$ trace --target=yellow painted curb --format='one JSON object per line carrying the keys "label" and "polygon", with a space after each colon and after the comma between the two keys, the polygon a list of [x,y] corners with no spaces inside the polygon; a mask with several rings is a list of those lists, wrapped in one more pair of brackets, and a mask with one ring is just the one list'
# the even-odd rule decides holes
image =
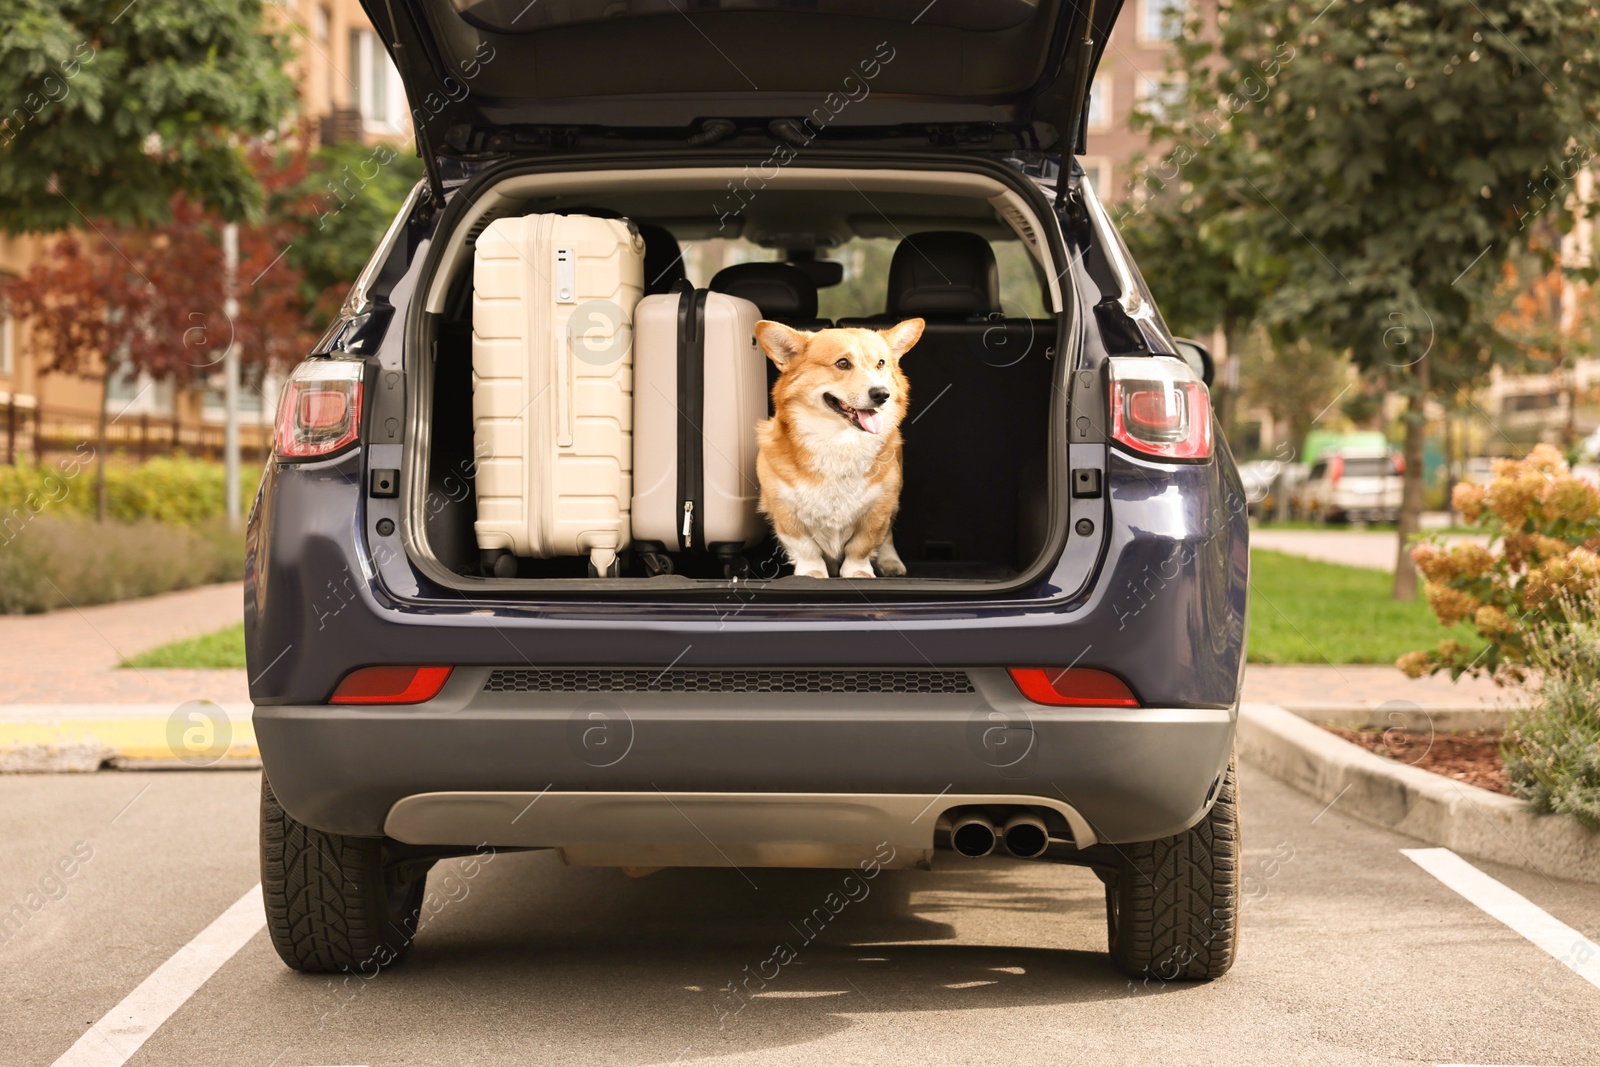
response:
{"label": "yellow painted curb", "polygon": [[148,761],[175,762],[202,768],[236,760],[258,760],[260,755],[251,721],[229,722],[227,733],[220,741],[212,730],[171,734],[171,717],[114,719],[78,719],[47,723],[29,722],[14,723],[0,722],[0,767],[12,769],[9,764],[22,762],[16,769],[50,769],[36,764],[49,764],[53,755],[73,753],[72,763],[80,764],[95,757],[131,762]]}

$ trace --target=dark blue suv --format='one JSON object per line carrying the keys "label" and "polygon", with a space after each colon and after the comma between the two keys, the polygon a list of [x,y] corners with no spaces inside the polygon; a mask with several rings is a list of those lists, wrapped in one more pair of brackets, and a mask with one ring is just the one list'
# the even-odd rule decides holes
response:
{"label": "dark blue suv", "polygon": [[[427,176],[403,207],[327,335],[291,375],[249,529],[246,616],[254,719],[264,764],[261,861],[271,936],[286,963],[304,971],[377,968],[398,959],[414,939],[430,863],[487,849],[552,849],[573,865],[924,868],[1000,855],[1092,867],[1105,884],[1111,958],[1135,977],[1213,979],[1237,954],[1240,848],[1232,753],[1245,641],[1248,564],[1245,495],[1209,408],[1209,356],[1170,335],[1112,222],[1077,166],[1092,75],[1119,5],[1043,0],[742,0],[737,4],[369,0],[367,8],[405,83]],[[797,578],[772,544],[721,557],[624,551],[616,574],[592,575],[581,560],[520,560],[486,568],[476,545],[471,353],[473,241],[492,220],[539,211],[631,219],[644,241],[647,293],[688,281],[752,299],[765,317],[810,330],[923,316],[927,329],[905,364],[915,392],[904,426],[905,482],[894,536],[909,573],[870,580]]]}

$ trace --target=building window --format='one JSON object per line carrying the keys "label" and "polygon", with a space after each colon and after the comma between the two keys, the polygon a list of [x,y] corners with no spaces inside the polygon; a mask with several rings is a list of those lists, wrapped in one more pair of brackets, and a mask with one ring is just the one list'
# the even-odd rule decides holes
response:
{"label": "building window", "polygon": [[1186,91],[1186,83],[1182,78],[1170,76],[1164,77],[1140,77],[1137,96],[1138,106],[1155,120],[1165,120],[1171,118],[1182,104]]}
{"label": "building window", "polygon": [[1110,128],[1112,121],[1113,90],[1114,78],[1108,74],[1103,74],[1095,78],[1090,96],[1087,124],[1090,130],[1102,131]]}
{"label": "building window", "polygon": [[387,133],[404,133],[405,102],[403,90],[398,73],[374,32],[370,30],[352,30],[350,36],[350,71],[357,93],[356,105],[362,116],[364,124],[370,132]]}
{"label": "building window", "polygon": [[1111,194],[1112,169],[1110,161],[1103,157],[1084,156],[1078,159],[1085,175],[1085,179],[1102,202],[1108,202]]}
{"label": "building window", "polygon": [[1159,42],[1171,40],[1181,35],[1187,0],[1140,0],[1138,27],[1138,38],[1145,42]]}
{"label": "building window", "polygon": [[173,410],[176,390],[171,378],[156,379],[149,372],[123,367],[110,376],[106,384],[106,409],[111,418],[146,415],[170,416]]}
{"label": "building window", "polygon": [[313,37],[316,41],[325,42],[329,39],[331,16],[327,8],[319,5],[314,10],[312,28]]}

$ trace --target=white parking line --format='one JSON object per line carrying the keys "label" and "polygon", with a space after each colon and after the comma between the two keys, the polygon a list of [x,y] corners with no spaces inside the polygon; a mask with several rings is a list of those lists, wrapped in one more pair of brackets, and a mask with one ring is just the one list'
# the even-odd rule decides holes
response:
{"label": "white parking line", "polygon": [[73,1046],[55,1062],[55,1067],[122,1067],[156,1031],[173,1014],[266,923],[261,888],[258,883],[187,944],[183,946],[81,1036]]}
{"label": "white parking line", "polygon": [[1450,850],[1444,848],[1400,849],[1408,858],[1475,906],[1527,939],[1595,987],[1600,990],[1600,946],[1578,931],[1560,921],[1502,883],[1488,876]]}

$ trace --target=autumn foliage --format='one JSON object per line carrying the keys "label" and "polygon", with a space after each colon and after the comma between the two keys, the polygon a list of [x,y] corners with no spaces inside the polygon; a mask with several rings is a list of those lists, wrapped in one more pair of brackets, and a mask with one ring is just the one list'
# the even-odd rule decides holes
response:
{"label": "autumn foliage", "polygon": [[1594,604],[1600,588],[1600,490],[1571,474],[1558,449],[1540,444],[1523,460],[1496,460],[1493,479],[1487,486],[1463,484],[1454,489],[1453,506],[1467,522],[1490,535],[1490,544],[1464,543],[1448,548],[1432,541],[1415,546],[1411,555],[1428,583],[1428,600],[1442,625],[1469,622],[1485,642],[1477,649],[1453,640],[1442,641],[1435,650],[1410,652],[1396,664],[1412,677],[1448,669],[1452,675],[1488,673],[1504,681],[1521,680],[1529,658],[1528,636],[1540,628],[1570,624],[1575,605]]}
{"label": "autumn foliage", "polygon": [[[244,362],[284,361],[303,353],[311,337],[297,274],[282,255],[294,238],[297,226],[287,218],[239,228],[238,315],[230,319],[224,311],[226,296],[220,219],[179,195],[172,204],[171,221],[158,227],[120,226],[104,221],[54,237],[28,274],[7,288],[16,315],[29,322],[32,348],[41,355],[40,370],[99,379],[105,373],[107,353],[123,370],[187,384],[215,370],[230,344],[237,344]],[[287,152],[280,163],[262,152],[257,154],[257,172],[268,189],[294,187],[305,180],[306,156]]]}

